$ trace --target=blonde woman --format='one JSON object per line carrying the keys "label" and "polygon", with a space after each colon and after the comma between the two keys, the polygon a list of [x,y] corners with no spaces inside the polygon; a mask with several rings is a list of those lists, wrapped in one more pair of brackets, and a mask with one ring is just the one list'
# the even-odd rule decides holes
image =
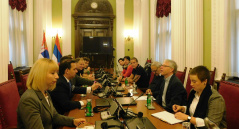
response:
{"label": "blonde woman", "polygon": [[18,128],[21,129],[52,129],[53,127],[60,126],[76,126],[80,124],[85,122],[85,118],[78,118],[76,119],[68,117],[58,114],[53,105],[49,94],[46,90],[53,90],[56,86],[56,82],[58,78],[59,78],[57,73],[58,69],[58,65],[52,60],[44,58],[42,58],[35,62],[29,74],[27,82],[27,86],[28,90],[22,95],[20,100],[19,103],[17,111],[18,123]]}

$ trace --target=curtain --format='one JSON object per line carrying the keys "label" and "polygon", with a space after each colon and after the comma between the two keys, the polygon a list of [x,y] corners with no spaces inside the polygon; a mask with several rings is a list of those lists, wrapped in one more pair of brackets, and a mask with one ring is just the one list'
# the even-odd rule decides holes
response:
{"label": "curtain", "polygon": [[155,50],[156,54],[155,57],[157,62],[158,60],[161,64],[166,59],[171,59],[171,15],[170,13],[168,17],[157,18],[156,23],[157,28],[156,39]]}
{"label": "curtain", "polygon": [[230,6],[230,14],[229,25],[230,25],[229,29],[230,29],[229,31],[231,34],[229,38],[230,38],[230,44],[231,42],[230,48],[231,50],[229,54],[231,55],[231,60],[229,66],[229,76],[235,76],[239,77],[239,1],[237,0],[231,0],[229,4]]}
{"label": "curtain", "polygon": [[29,65],[28,64],[27,51],[26,30],[26,11],[23,12],[11,9],[11,6],[9,6],[9,59],[12,63],[14,67],[23,66]]}

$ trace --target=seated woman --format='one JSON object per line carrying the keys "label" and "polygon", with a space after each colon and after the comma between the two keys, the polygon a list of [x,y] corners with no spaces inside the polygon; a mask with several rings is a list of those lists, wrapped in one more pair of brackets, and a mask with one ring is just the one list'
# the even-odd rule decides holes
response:
{"label": "seated woman", "polygon": [[189,95],[187,106],[188,107],[185,106],[173,105],[173,109],[175,113],[175,118],[187,121],[191,123],[191,129],[198,128],[207,128],[208,123],[207,119],[218,126],[220,128],[225,128],[227,127],[226,120],[226,114],[225,103],[223,97],[215,90],[209,85],[210,75],[210,73],[208,69],[204,66],[197,66],[190,71],[190,77],[192,89]]}
{"label": "seated woman", "polygon": [[52,60],[44,58],[42,58],[35,62],[35,63],[31,69],[27,81],[27,85],[28,91],[27,89],[23,95],[22,95],[20,100],[19,103],[17,111],[18,123],[18,129],[51,129],[56,126],[77,126],[81,123],[84,123],[86,120],[83,118],[78,118],[76,119],[68,117],[58,114],[53,105],[51,99],[47,90],[53,90],[56,86],[56,82],[58,78],[59,78],[57,73],[58,71],[58,65]]}

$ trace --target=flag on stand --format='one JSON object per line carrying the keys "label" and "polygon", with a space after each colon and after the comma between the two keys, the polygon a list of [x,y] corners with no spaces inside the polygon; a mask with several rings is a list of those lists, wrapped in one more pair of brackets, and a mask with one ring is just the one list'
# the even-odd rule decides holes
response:
{"label": "flag on stand", "polygon": [[58,64],[60,63],[60,60],[62,56],[62,54],[59,41],[58,35],[57,33],[54,47],[52,59],[53,60]]}
{"label": "flag on stand", "polygon": [[41,47],[40,53],[38,57],[38,59],[43,58],[49,58],[49,54],[47,44],[46,43],[45,32],[43,32],[43,39]]}

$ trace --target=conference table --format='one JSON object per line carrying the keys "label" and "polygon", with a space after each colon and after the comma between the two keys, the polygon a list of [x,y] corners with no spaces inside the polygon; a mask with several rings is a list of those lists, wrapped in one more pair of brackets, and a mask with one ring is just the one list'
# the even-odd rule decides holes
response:
{"label": "conference table", "polygon": [[[155,107],[155,110],[148,110],[146,106],[145,107],[146,101],[147,100],[136,100],[137,105],[133,105],[128,107],[135,113],[141,112],[143,113],[143,117],[147,117],[157,129],[182,129],[182,124],[180,123],[172,125],[169,124],[157,118],[152,116],[151,114],[156,113],[161,111],[165,111],[162,107],[155,102],[153,102],[153,106]],[[95,121],[99,121],[101,120],[100,113],[94,113],[94,116],[90,117],[85,117],[85,109],[74,109],[64,115],[71,117],[80,118],[85,118],[87,122],[86,123],[86,124],[80,126],[80,127],[84,126],[95,125]],[[91,93],[90,93],[83,97],[79,94],[77,94],[71,99],[75,101],[76,101],[88,99],[92,99],[92,108],[95,107],[95,100],[98,99],[99,99],[99,97],[94,95]],[[75,129],[75,127],[62,127],[62,129]],[[141,90],[137,89],[138,94],[134,95],[136,96],[141,94],[142,92]],[[127,88],[124,93],[126,93],[128,92]],[[125,108],[127,108],[127,106],[122,106]]]}

